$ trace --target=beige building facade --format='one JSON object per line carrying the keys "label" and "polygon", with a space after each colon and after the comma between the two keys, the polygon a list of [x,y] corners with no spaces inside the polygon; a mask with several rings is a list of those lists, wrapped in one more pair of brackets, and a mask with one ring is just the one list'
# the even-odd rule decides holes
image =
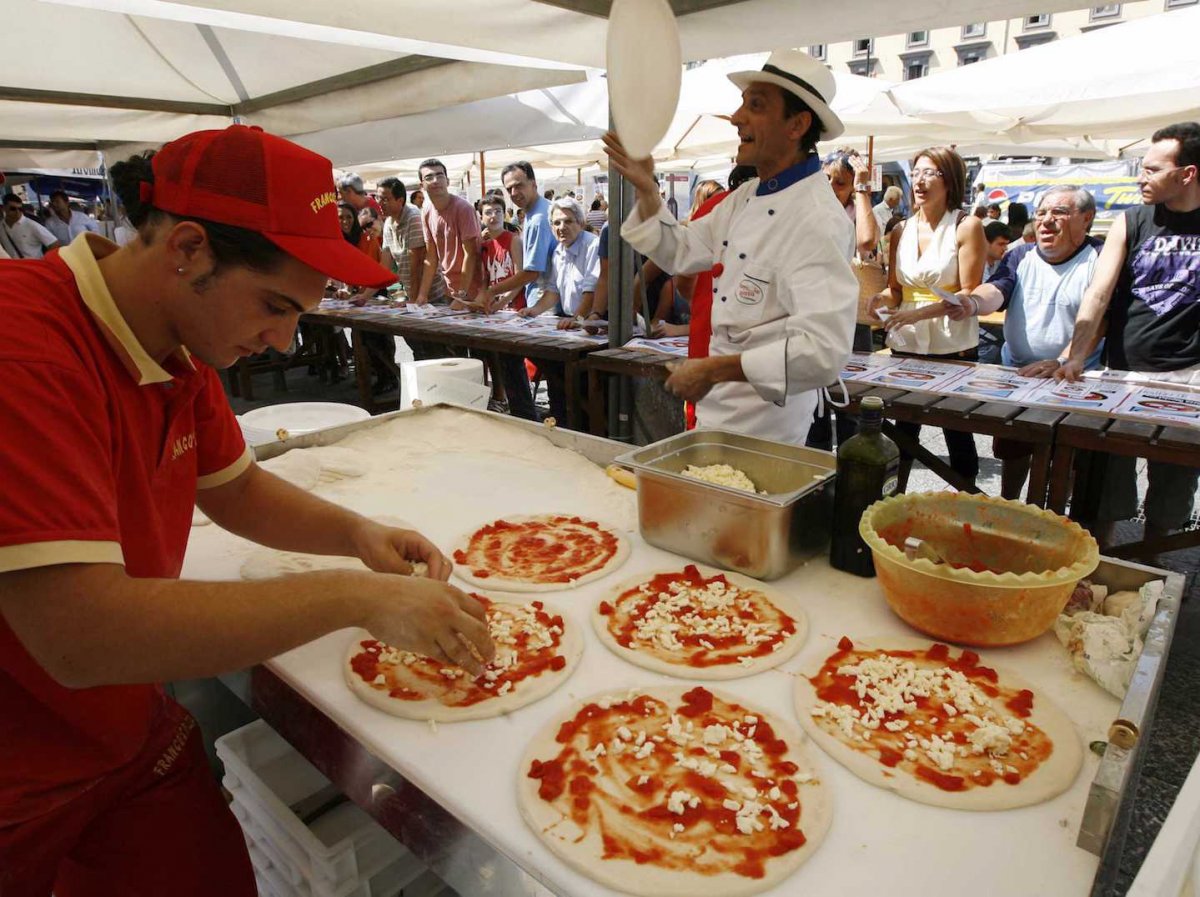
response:
{"label": "beige building facade", "polygon": [[948,27],[937,27],[932,22],[927,30],[881,36],[808,47],[809,54],[826,62],[833,71],[843,71],[895,81],[904,81],[975,62],[1137,18],[1197,4],[1200,0],[1136,0],[1131,2],[1089,7],[1076,10]]}

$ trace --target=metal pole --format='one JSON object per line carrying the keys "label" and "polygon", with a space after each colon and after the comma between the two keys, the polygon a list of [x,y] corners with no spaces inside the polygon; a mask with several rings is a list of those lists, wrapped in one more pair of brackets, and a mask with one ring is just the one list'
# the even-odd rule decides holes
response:
{"label": "metal pole", "polygon": [[[636,204],[636,190],[619,175],[611,163],[608,167],[609,187],[609,345],[614,349],[623,346],[633,335],[633,315],[632,302],[634,271],[633,249],[618,236],[621,225]],[[632,441],[632,389],[627,377],[608,378],[610,383],[615,383],[619,386],[608,394],[610,437],[622,441]],[[615,130],[610,111],[609,128]]]}
{"label": "metal pole", "polygon": [[480,169],[480,176],[481,198],[487,194],[486,185],[485,151],[479,151]]}

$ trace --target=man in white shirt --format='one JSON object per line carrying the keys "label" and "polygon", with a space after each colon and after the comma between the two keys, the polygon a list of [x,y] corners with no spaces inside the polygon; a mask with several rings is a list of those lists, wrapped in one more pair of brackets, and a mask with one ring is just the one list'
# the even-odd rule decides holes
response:
{"label": "man in white shirt", "polygon": [[742,89],[742,104],[730,119],[740,135],[737,163],[755,166],[757,173],[706,216],[682,226],[668,214],[660,198],[651,159],[631,160],[615,134],[604,137],[613,166],[637,188],[638,203],[622,228],[622,237],[668,272],[682,274],[714,270],[712,330],[709,358],[692,358],[676,366],[666,385],[671,392],[696,404],[699,426],[725,429],[803,446],[821,390],[836,380],[851,351],[859,285],[849,263],[855,247],[854,228],[822,172],[815,142],[837,138],[845,128],[829,106],[837,87],[830,70],[799,50],[773,52],[761,71],[730,73],[729,78]]}
{"label": "man in white shirt", "polygon": [[878,237],[882,241],[887,223],[900,207],[902,196],[902,192],[900,188],[894,185],[890,185],[886,189],[880,202],[871,208],[876,220]]}
{"label": "man in white shirt", "polygon": [[71,207],[67,194],[60,189],[51,194],[49,203],[51,212],[46,221],[46,227],[61,245],[66,245],[73,241],[79,234],[85,232],[100,233],[99,223],[82,212]]}
{"label": "man in white shirt", "polygon": [[23,202],[19,196],[10,192],[4,196],[4,214],[3,225],[0,229],[0,248],[4,249],[11,258],[42,258],[45,252],[58,247],[60,243],[50,231],[32,219],[25,216],[23,210]]}

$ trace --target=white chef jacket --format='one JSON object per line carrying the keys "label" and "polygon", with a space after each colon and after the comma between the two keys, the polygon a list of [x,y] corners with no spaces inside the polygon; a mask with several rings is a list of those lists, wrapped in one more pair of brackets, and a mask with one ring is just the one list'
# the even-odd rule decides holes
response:
{"label": "white chef jacket", "polygon": [[622,237],[668,272],[687,274],[721,265],[713,279],[711,356],[739,354],[747,382],[718,382],[696,406],[698,426],[725,429],[785,443],[804,444],[821,389],[836,381],[851,352],[859,286],[850,264],[855,246],[854,228],[823,175],[816,156],[761,184],[757,177],[747,182],[704,217],[682,226],[661,206],[654,219],[642,221],[636,207],[622,227]]}

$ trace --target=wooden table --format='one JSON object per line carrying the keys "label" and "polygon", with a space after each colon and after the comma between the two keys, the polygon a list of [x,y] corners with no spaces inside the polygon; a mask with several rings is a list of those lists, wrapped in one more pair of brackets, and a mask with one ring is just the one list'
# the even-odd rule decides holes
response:
{"label": "wooden table", "polygon": [[612,375],[647,378],[665,381],[670,373],[667,366],[670,362],[685,360],[680,357],[648,350],[617,348],[594,351],[588,356],[586,364],[588,383],[590,430],[594,436],[607,436],[606,398],[609,381]]}
{"label": "wooden table", "polygon": [[570,428],[580,429],[583,422],[579,388],[583,363],[588,355],[603,346],[568,337],[503,329],[493,326],[475,325],[457,318],[427,318],[410,315],[372,311],[368,305],[365,309],[319,310],[302,315],[302,320],[310,323],[344,327],[350,330],[354,349],[357,383],[363,407],[374,413],[382,408],[371,395],[370,362],[367,349],[361,337],[362,332],[371,332],[485,352],[500,352],[542,361],[563,363],[565,370],[565,386]]}
{"label": "wooden table", "polygon": [[[1051,468],[1048,508],[1062,514],[1071,492],[1073,470],[1078,451],[1091,451],[1142,458],[1190,467],[1200,467],[1200,428],[1163,426],[1152,423],[1076,412],[1067,414],[1057,425]],[[1104,549],[1106,555],[1116,557],[1146,556],[1200,545],[1200,529],[1178,533],[1156,541],[1128,543]]]}
{"label": "wooden table", "polygon": [[[1026,442],[1032,446],[1028,502],[1046,508],[1056,425],[1067,416],[1066,412],[956,396],[950,397],[924,392],[913,392],[856,381],[846,382],[850,413],[858,413],[860,401],[867,396],[877,396],[885,402],[884,415],[894,420]],[[946,463],[920,445],[918,441],[885,422],[885,432],[905,451],[959,490],[978,493],[979,488],[966,481]]]}

